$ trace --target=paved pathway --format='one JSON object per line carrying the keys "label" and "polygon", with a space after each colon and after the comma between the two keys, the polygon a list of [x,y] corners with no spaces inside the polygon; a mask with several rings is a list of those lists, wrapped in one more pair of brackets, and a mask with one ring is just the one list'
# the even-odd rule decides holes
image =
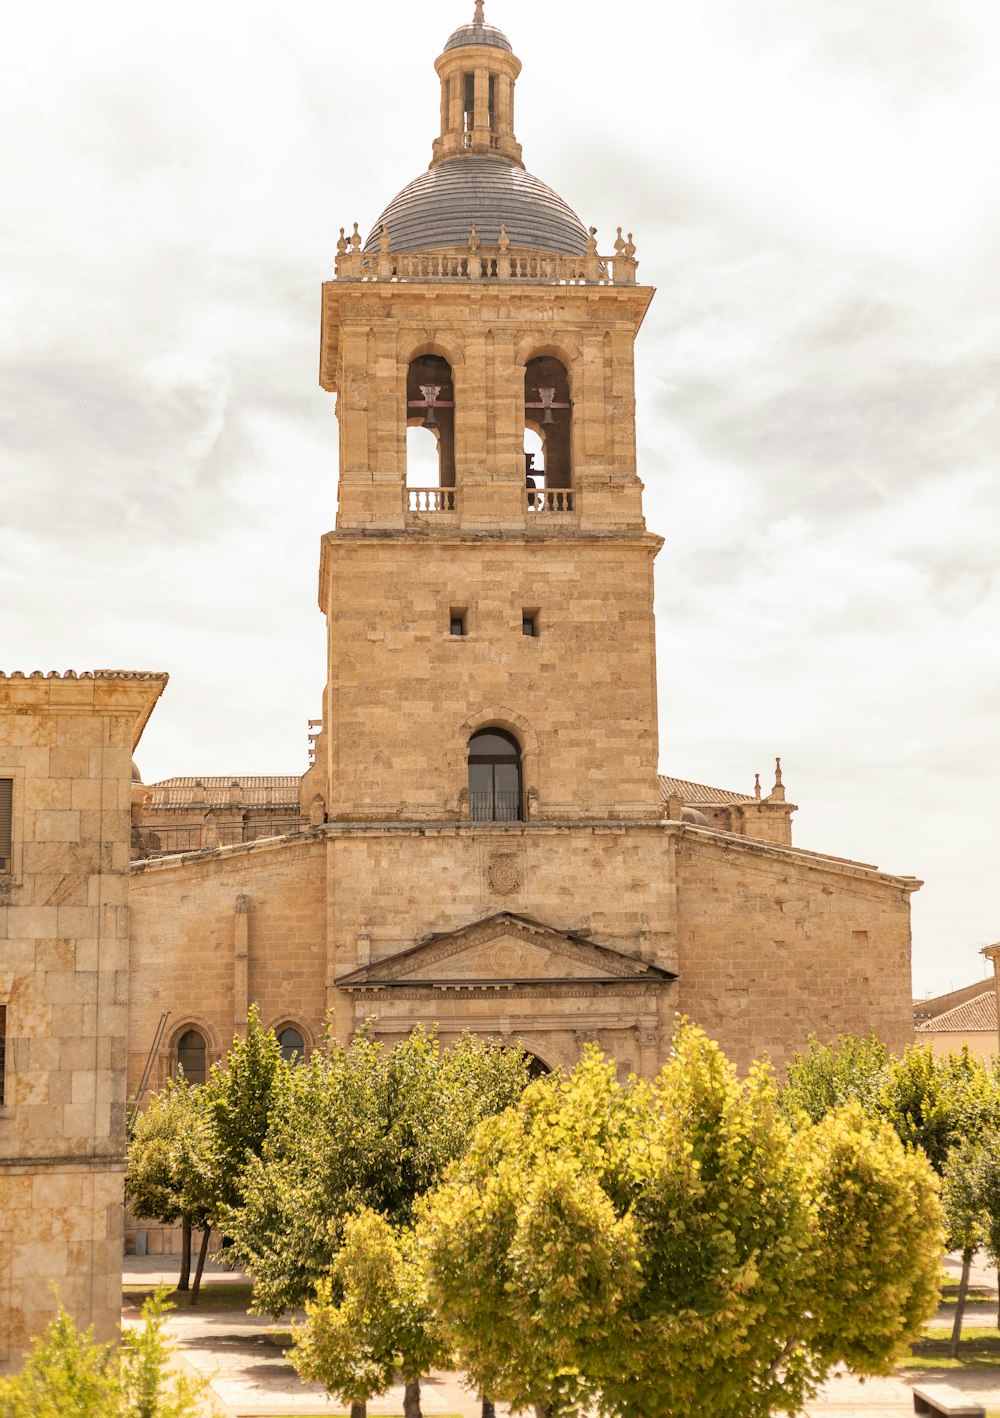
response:
{"label": "paved pathway", "polygon": [[[301,1382],[267,1333],[276,1327],[271,1319],[210,1306],[212,1285],[247,1280],[243,1274],[212,1267],[205,1272],[202,1304],[193,1309],[180,1308],[169,1313],[168,1326],[180,1364],[209,1380],[217,1418],[315,1418],[324,1414],[344,1414],[344,1404],[328,1399],[320,1386]],[[931,1381],[924,1375],[862,1381],[844,1374],[831,1377],[801,1418],[902,1418],[913,1414],[911,1384]],[[436,1374],[422,1384],[422,1408],[429,1418],[443,1414],[480,1418],[479,1400],[463,1388],[455,1374]],[[124,1284],[175,1283],[178,1275],[175,1257],[127,1257]],[[1000,1409],[1000,1372],[949,1374],[949,1385],[976,1397],[988,1408]],[[368,1404],[372,1418],[402,1413],[402,1387]],[[973,1284],[996,1291],[996,1271],[977,1264],[973,1272]],[[961,1270],[956,1258],[945,1261],[948,1270]],[[137,1312],[126,1313],[126,1323],[134,1321]],[[988,1306],[991,1322],[995,1322],[995,1308]],[[498,1415],[507,1415],[507,1409],[498,1404]],[[982,1323],[979,1313],[968,1318]]]}

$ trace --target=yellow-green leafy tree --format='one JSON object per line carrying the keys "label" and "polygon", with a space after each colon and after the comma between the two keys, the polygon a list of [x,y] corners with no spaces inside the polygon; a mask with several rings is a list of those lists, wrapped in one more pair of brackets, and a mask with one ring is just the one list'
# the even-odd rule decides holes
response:
{"label": "yellow-green leafy tree", "polygon": [[419,1232],[431,1296],[445,1331],[474,1384],[491,1397],[543,1415],[581,1413],[592,1406],[616,1418],[677,1418],[715,1412],[742,1418],[798,1412],[832,1366],[842,1362],[861,1374],[884,1373],[903,1354],[936,1304],[942,1229],[934,1178],[927,1161],[855,1105],[793,1128],[782,1114],[773,1075],[761,1064],[741,1083],[717,1046],[691,1025],[680,1026],[671,1057],[655,1081],[618,1084],[613,1066],[592,1049],[571,1075],[531,1084],[518,1106],[480,1125],[471,1147],[421,1209]]}
{"label": "yellow-green leafy tree", "polygon": [[[405,1383],[404,1418],[420,1418],[420,1381],[432,1368],[446,1365],[450,1354],[428,1300],[423,1273],[415,1255],[412,1231],[396,1231],[384,1217],[367,1209],[347,1219],[331,1279],[320,1283],[316,1299],[306,1303],[306,1322],[294,1329],[295,1342],[288,1356],[302,1378],[322,1383],[329,1393],[351,1407],[352,1418],[363,1418],[369,1398],[386,1392],[398,1372]],[[334,1301],[334,1292],[340,1293],[340,1304]]]}

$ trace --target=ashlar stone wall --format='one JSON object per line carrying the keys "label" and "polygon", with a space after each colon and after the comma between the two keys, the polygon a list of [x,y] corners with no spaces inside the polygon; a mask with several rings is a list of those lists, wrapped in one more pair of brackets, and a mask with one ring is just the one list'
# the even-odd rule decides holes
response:
{"label": "ashlar stone wall", "polygon": [[46,1326],[55,1309],[54,1286],[79,1325],[93,1325],[99,1339],[113,1338],[120,1315],[128,991],[128,910],[131,755],[167,676],[105,672],[84,676],[0,675],[0,777],[14,783],[11,868],[0,874],[0,1001],[6,1017],[4,1088],[0,1117],[0,1373],[16,1366],[30,1338]]}

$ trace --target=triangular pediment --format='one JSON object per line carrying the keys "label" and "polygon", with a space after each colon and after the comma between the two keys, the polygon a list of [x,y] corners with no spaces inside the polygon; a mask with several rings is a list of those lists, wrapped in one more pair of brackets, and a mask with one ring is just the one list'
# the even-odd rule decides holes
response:
{"label": "triangular pediment", "polygon": [[565,983],[618,984],[634,981],[663,982],[677,978],[669,972],[614,949],[517,914],[505,911],[446,934],[435,935],[416,945],[338,978],[337,985],[343,988],[421,986],[438,988]]}

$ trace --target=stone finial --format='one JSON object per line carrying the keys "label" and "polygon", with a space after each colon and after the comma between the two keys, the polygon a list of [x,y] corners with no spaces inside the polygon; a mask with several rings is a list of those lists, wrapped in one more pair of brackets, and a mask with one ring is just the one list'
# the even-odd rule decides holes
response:
{"label": "stone finial", "polygon": [[391,240],[388,225],[383,223],[381,229],[379,248],[381,252],[386,253],[391,252]]}
{"label": "stone finial", "polygon": [[758,771],[755,775],[754,793],[755,799],[759,801],[761,799],[762,793],[760,773]]}
{"label": "stone finial", "polygon": [[617,238],[614,243],[614,248],[616,255],[621,256],[625,253],[626,248],[626,244],[623,238],[622,231],[622,226],[617,226]]}
{"label": "stone finial", "polygon": [[336,247],[338,255],[342,255],[347,252],[349,244],[345,236],[345,227],[340,227],[340,234]]}
{"label": "stone finial", "polygon": [[503,252],[507,251],[510,246],[510,241],[504,224],[501,224],[498,245],[499,250]]}
{"label": "stone finial", "polygon": [[783,802],[785,799],[785,792],[782,779],[781,761],[779,756],[775,761],[775,781],[774,786],[769,796],[768,801],[775,802]]}
{"label": "stone finial", "polygon": [[475,0],[475,10],[473,24],[478,25],[485,25],[484,6],[484,0]]}
{"label": "stone finial", "polygon": [[597,228],[591,225],[588,232],[587,249],[588,254],[597,254],[598,247],[596,238]]}
{"label": "stone finial", "polygon": [[627,242],[624,249],[624,253],[627,259],[634,260],[636,252],[636,248],[633,241],[633,234],[629,231]]}
{"label": "stone finial", "polygon": [[362,241],[359,231],[357,222],[355,222],[353,228],[353,232],[350,239],[350,245],[353,251],[357,251],[361,249]]}
{"label": "stone finial", "polygon": [[481,243],[478,235],[477,226],[474,222],[471,227],[468,245],[468,249],[473,252],[477,252],[481,248]]}

